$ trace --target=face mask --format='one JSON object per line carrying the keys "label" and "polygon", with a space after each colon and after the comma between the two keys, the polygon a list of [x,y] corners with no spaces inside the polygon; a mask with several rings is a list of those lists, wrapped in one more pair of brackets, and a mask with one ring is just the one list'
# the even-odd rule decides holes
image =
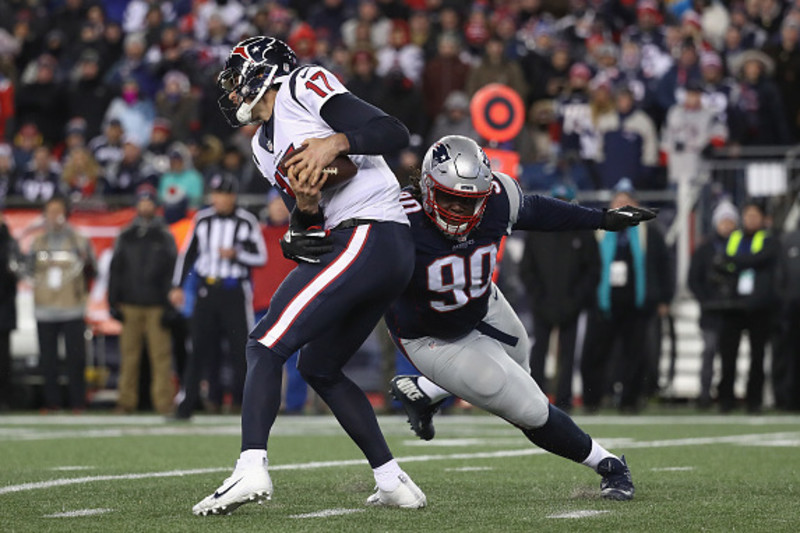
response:
{"label": "face mask", "polygon": [[125,102],[129,104],[134,103],[137,99],[138,95],[138,91],[129,89],[122,91],[122,97]]}

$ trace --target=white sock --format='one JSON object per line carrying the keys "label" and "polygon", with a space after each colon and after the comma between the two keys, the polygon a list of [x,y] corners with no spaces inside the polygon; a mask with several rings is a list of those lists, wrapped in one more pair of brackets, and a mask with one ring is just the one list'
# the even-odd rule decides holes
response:
{"label": "white sock", "polygon": [[386,492],[390,492],[396,489],[400,484],[399,474],[400,476],[403,472],[396,460],[393,459],[388,462],[378,467],[373,469],[375,479],[377,487]]}
{"label": "white sock", "polygon": [[592,448],[587,458],[581,463],[596,471],[598,465],[604,458],[611,457],[618,458],[617,456],[609,452],[605,449],[592,438]]}
{"label": "white sock", "polygon": [[420,376],[417,381],[418,386],[431,400],[434,403],[452,395],[447,391],[440,387],[424,376]]}
{"label": "white sock", "polygon": [[239,460],[237,462],[237,467],[241,466],[245,467],[250,466],[262,465],[266,466],[268,464],[267,451],[259,449],[249,449],[241,452]]}

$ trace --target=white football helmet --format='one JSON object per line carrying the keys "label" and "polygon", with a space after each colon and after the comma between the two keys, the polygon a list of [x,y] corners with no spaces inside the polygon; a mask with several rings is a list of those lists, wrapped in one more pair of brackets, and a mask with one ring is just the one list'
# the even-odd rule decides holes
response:
{"label": "white football helmet", "polygon": [[[486,205],[486,201],[492,190],[492,173],[488,158],[485,153],[476,142],[469,138],[457,135],[450,135],[442,138],[431,146],[423,159],[420,186],[424,211],[443,233],[451,237],[464,237],[477,226],[483,215]],[[454,212],[452,207],[448,208],[443,202],[452,206],[455,199],[461,200],[460,212]]]}

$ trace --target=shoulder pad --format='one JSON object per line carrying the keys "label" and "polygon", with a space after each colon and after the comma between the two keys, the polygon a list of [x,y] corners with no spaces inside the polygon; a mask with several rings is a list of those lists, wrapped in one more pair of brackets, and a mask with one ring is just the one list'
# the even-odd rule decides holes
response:
{"label": "shoulder pad", "polygon": [[[517,181],[508,175],[500,172],[493,172],[494,181],[493,186],[502,188],[505,192],[509,201],[509,223],[511,227],[517,222],[522,201],[522,192]],[[495,193],[501,193],[496,190]]]}
{"label": "shoulder pad", "polygon": [[345,87],[334,74],[322,67],[311,65],[297,68],[289,77],[289,87],[292,98],[305,109],[318,114],[322,106],[333,96],[348,92]]}

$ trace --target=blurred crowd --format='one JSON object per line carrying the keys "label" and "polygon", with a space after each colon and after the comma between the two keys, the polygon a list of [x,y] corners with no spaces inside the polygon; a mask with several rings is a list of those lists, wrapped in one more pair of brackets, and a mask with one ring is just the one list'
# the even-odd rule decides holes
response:
{"label": "blurred crowd", "polygon": [[207,177],[221,167],[239,176],[243,193],[264,191],[250,161],[249,126],[232,132],[217,109],[215,78],[233,43],[261,33],[283,39],[296,50],[301,63],[319,63],[333,72],[358,96],[400,118],[412,132],[412,146],[389,162],[401,173],[418,162],[424,147],[444,132],[466,134],[484,143],[470,122],[469,99],[486,83],[501,82],[517,91],[527,106],[527,120],[520,135],[495,147],[517,150],[521,157],[520,180],[527,189],[545,190],[558,181],[569,181],[580,189],[608,189],[627,176],[637,189],[659,189],[692,175],[698,158],[715,146],[787,145],[800,139],[800,48],[800,4],[778,0],[721,1],[477,0],[468,2],[445,0],[288,0],[265,2],[246,0],[10,0],[0,5],[0,193],[39,203],[61,190],[74,200],[132,194],[140,183],[149,182],[162,194],[179,186],[198,204]]}

